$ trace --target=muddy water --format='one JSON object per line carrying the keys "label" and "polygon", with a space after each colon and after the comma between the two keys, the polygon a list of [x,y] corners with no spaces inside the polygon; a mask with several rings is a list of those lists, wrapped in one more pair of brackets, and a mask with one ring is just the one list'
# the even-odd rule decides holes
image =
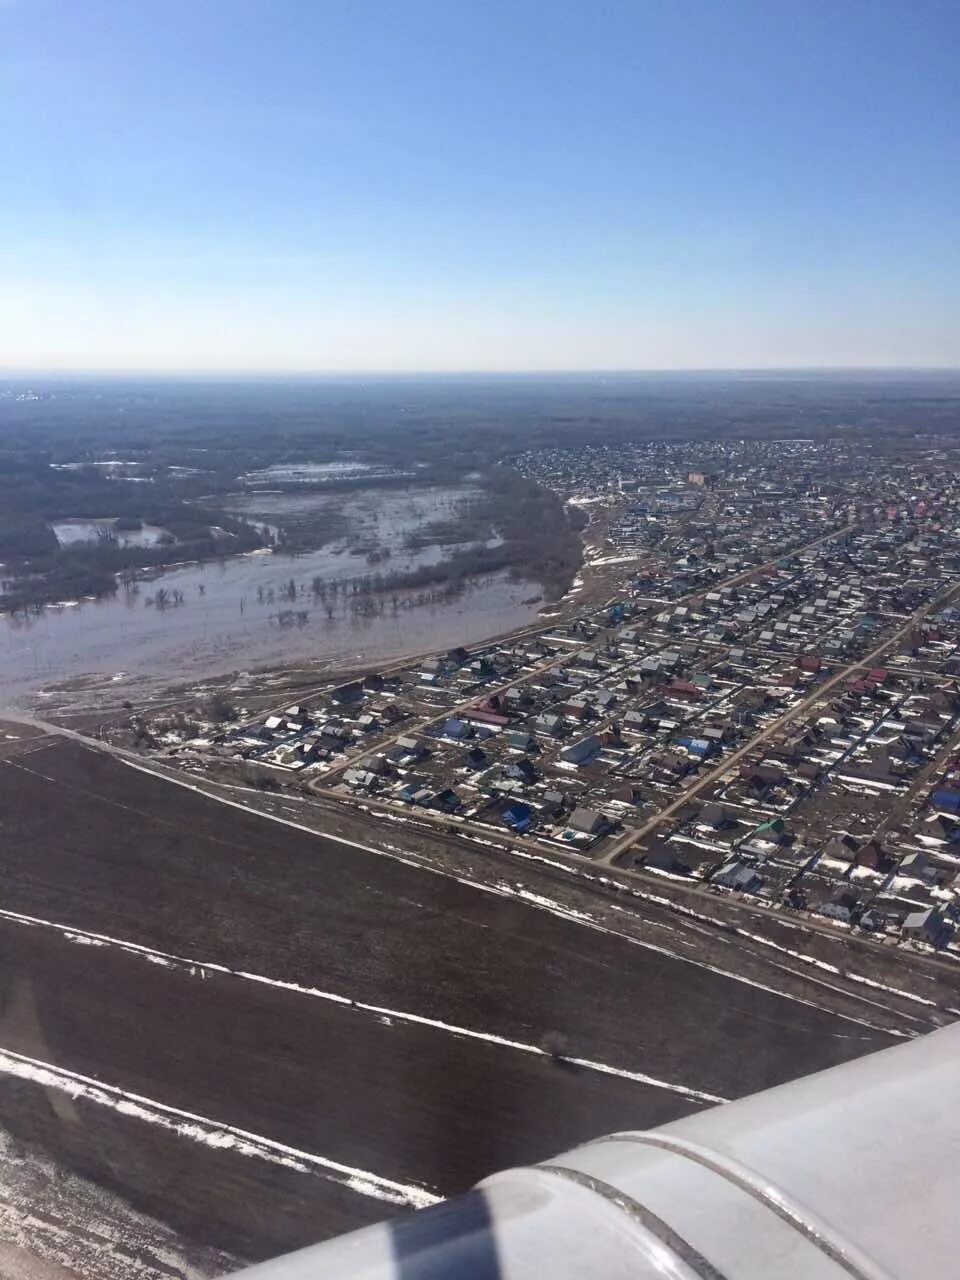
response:
{"label": "muddy water", "polygon": [[[140,594],[46,610],[38,618],[0,618],[0,706],[28,705],[45,686],[84,676],[97,676],[140,690],[241,669],[306,660],[375,664],[388,659],[460,644],[468,645],[535,621],[537,607],[523,602],[538,593],[533,584],[510,582],[503,576],[488,580],[450,603],[393,611],[388,601],[383,615],[358,619],[338,610],[332,621],[309,594],[299,594],[294,603],[275,597],[290,577],[310,579],[317,557],[255,556],[167,573],[153,583],[143,584]],[[184,592],[184,604],[161,609],[147,604],[148,593],[159,586]],[[280,614],[287,609],[308,613],[305,624],[281,625]]]}
{"label": "muddy water", "polygon": [[35,618],[0,616],[0,706],[25,706],[50,686],[84,677],[142,693],[176,682],[262,666],[316,660],[338,664],[373,664],[442,647],[473,643],[536,621],[536,604],[524,603],[540,593],[535,584],[512,582],[504,575],[484,580],[450,603],[394,609],[390,598],[374,617],[355,617],[350,609],[350,592],[322,598],[311,589],[315,575],[329,582],[437,562],[445,553],[439,545],[408,552],[401,542],[406,530],[436,515],[436,503],[408,505],[410,520],[402,520],[399,501],[377,519],[379,544],[391,547],[391,559],[373,568],[341,542],[301,556],[266,552],[170,570],[112,598],[47,609]]}

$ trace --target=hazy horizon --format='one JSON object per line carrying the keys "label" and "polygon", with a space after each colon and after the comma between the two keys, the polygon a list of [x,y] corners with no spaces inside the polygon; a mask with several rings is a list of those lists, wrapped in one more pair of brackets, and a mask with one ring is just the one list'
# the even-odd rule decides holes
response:
{"label": "hazy horizon", "polygon": [[82,368],[0,367],[0,380],[16,378],[44,378],[54,380],[116,379],[199,380],[230,381],[390,379],[404,380],[427,379],[495,379],[554,378],[558,379],[699,377],[787,378],[809,376],[856,376],[875,377],[960,375],[959,363],[955,365],[828,365],[629,368],[401,369],[375,368],[333,369],[125,368],[91,367]]}

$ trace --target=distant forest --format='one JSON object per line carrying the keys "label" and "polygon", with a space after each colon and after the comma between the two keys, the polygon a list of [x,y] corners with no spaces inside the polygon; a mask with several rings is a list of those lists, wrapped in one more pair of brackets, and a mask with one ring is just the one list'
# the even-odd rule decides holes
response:
{"label": "distant forest", "polygon": [[0,448],[141,448],[176,444],[218,450],[232,443],[251,450],[273,441],[303,456],[303,447],[326,449],[330,457],[358,446],[389,459],[460,454],[490,464],[517,450],[629,439],[734,436],[830,435],[839,429],[867,433],[956,432],[960,427],[960,371],[814,371],[789,373],[694,373],[249,379],[74,379],[0,378]]}

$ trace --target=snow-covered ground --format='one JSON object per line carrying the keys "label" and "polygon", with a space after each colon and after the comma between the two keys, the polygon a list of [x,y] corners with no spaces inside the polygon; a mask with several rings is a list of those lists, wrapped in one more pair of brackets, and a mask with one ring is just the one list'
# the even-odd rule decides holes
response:
{"label": "snow-covered ground", "polygon": [[134,1210],[125,1201],[87,1180],[63,1169],[0,1129],[0,1280],[172,1280],[203,1280],[236,1269],[239,1261],[215,1250],[183,1242],[170,1228]]}

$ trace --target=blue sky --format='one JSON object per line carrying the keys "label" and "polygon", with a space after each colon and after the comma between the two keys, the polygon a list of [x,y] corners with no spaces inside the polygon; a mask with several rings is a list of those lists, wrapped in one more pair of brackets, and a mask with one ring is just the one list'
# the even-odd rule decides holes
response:
{"label": "blue sky", "polygon": [[0,0],[0,366],[28,368],[308,370],[615,369],[960,364],[960,7],[955,0],[538,0]]}

